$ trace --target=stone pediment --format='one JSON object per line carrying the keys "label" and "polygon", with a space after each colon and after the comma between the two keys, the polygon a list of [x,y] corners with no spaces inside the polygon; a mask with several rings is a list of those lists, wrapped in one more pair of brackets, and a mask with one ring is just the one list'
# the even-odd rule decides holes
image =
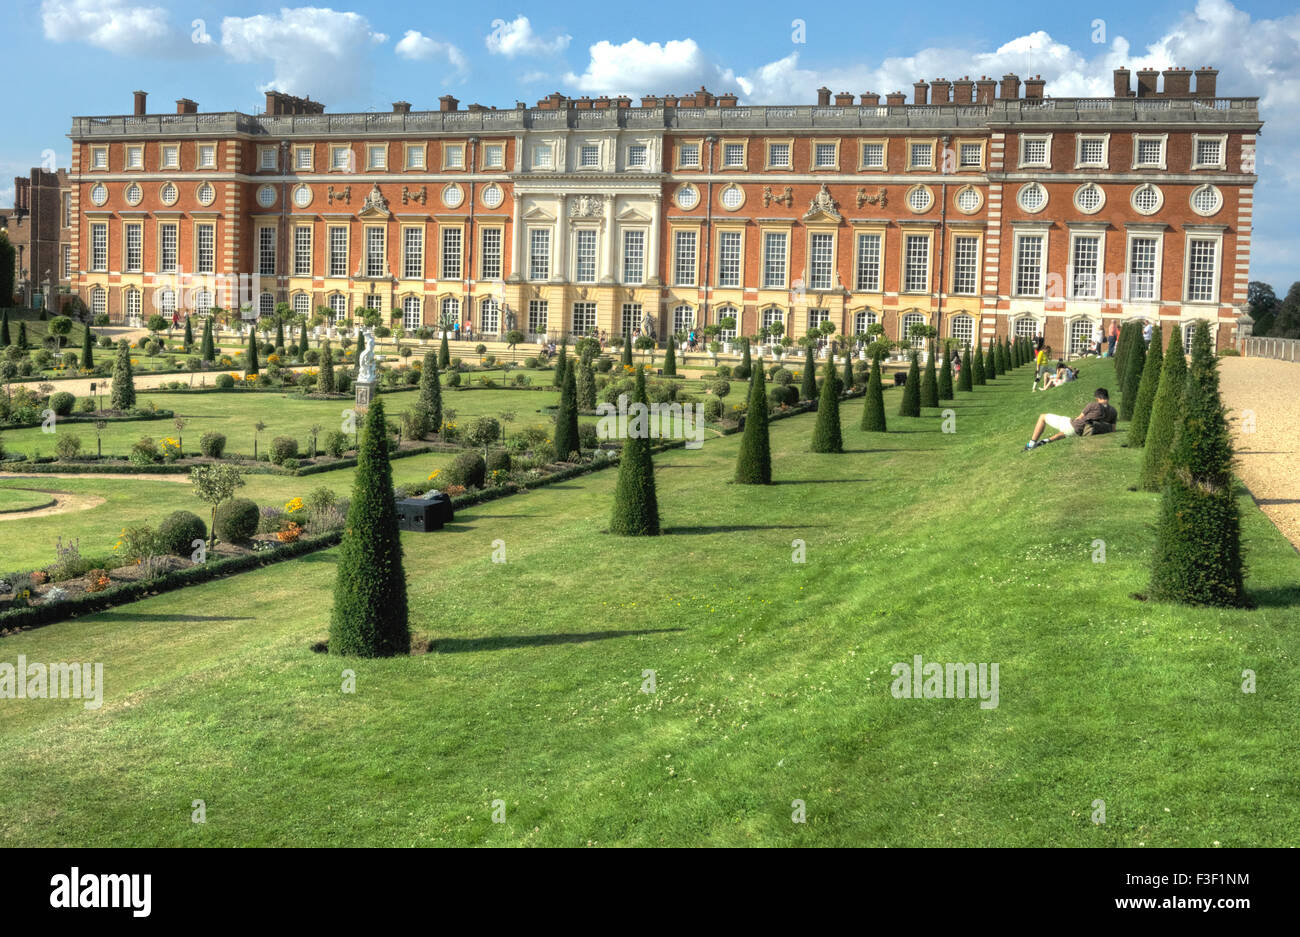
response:
{"label": "stone pediment", "polygon": [[363,219],[388,218],[391,214],[388,207],[388,201],[383,195],[376,182],[367,195],[358,216]]}
{"label": "stone pediment", "polygon": [[556,221],[556,216],[547,212],[539,206],[535,205],[522,214],[523,219],[530,221]]}
{"label": "stone pediment", "polygon": [[808,211],[803,216],[803,222],[822,222],[839,223],[843,220],[837,204],[830,194],[827,185],[823,183],[818,192],[811,201]]}
{"label": "stone pediment", "polygon": [[634,208],[628,207],[618,214],[617,219],[622,222],[643,222],[648,223],[652,221],[651,216]]}

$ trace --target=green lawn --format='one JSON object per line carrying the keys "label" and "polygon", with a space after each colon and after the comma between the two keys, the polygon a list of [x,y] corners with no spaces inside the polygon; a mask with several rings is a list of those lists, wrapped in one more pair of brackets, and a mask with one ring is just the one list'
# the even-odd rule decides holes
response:
{"label": "green lawn", "polygon": [[[616,541],[604,533],[616,473],[603,472],[463,511],[443,533],[403,536],[414,630],[434,640],[433,652],[391,661],[340,660],[309,650],[327,634],[334,550],[0,640],[2,661],[102,661],[107,689],[103,708],[86,711],[80,702],[0,701],[0,840],[6,845],[927,845],[1276,846],[1294,844],[1300,817],[1295,776],[1300,558],[1243,494],[1241,503],[1257,611],[1185,609],[1142,602],[1157,496],[1132,491],[1140,453],[1123,448],[1124,433],[1019,452],[1040,407],[1076,414],[1097,381],[1112,382],[1109,362],[1085,362],[1080,383],[1043,395],[1027,393],[1028,371],[958,398],[955,435],[941,433],[939,413],[899,420],[896,390],[886,396],[892,432],[871,437],[856,430],[862,401],[844,405],[846,455],[811,455],[812,415],[772,424],[776,486],[731,486],[738,436],[655,458],[664,537]],[[933,662],[998,662],[1001,705],[983,710],[975,700],[897,700],[890,694],[891,665],[919,654]],[[1240,692],[1243,669],[1259,673],[1258,693]],[[206,800],[207,824],[190,823],[192,800]],[[356,671],[356,693],[340,693],[343,668]],[[1107,823],[1090,823],[1093,800],[1106,801]],[[807,824],[791,823],[793,800],[806,802]],[[506,801],[507,823],[491,823],[493,800]],[[806,564],[791,562],[794,539],[806,542]],[[657,674],[654,695],[639,693],[647,669]],[[1106,541],[1106,563],[1093,563],[1094,539]],[[507,563],[491,562],[495,541],[504,541]]]}
{"label": "green lawn", "polygon": [[43,492],[0,487],[0,513],[19,512],[39,507],[53,503],[53,497]]}

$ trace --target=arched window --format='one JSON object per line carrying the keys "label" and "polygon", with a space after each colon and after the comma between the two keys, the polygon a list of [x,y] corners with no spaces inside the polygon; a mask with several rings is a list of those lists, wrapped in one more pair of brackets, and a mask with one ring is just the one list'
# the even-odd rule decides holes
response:
{"label": "arched window", "polygon": [[275,300],[273,294],[266,292],[262,292],[259,297],[259,317],[268,317],[274,315],[275,309]]}
{"label": "arched window", "polygon": [[487,334],[498,334],[500,330],[500,302],[494,297],[485,297],[480,304],[480,315],[479,332]]}
{"label": "arched window", "polygon": [[336,325],[341,324],[347,316],[348,306],[347,296],[342,293],[336,293],[329,296],[328,303],[333,315],[333,323]]}
{"label": "arched window", "polygon": [[454,324],[460,320],[460,302],[458,298],[452,297],[446,297],[441,301],[440,310],[440,317],[439,324],[445,330],[450,330]]}
{"label": "arched window", "polygon": [[193,298],[194,312],[200,317],[206,317],[210,315],[213,303],[212,298],[212,293],[204,287],[194,291]]}
{"label": "arched window", "polygon": [[717,319],[719,323],[728,318],[734,319],[735,327],[729,329],[725,328],[720,329],[719,340],[725,342],[731,342],[735,340],[738,332],[740,320],[740,314],[739,310],[731,306],[722,306],[717,311]]}
{"label": "arched window", "polygon": [[169,288],[165,288],[160,291],[159,300],[159,306],[160,314],[170,321],[171,317],[176,313],[176,295],[175,291]]}
{"label": "arched window", "polygon": [[869,310],[865,310],[854,314],[854,333],[858,335],[863,335],[867,334],[868,327],[878,322],[877,314]]}
{"label": "arched window", "polygon": [[132,288],[127,291],[125,295],[125,312],[127,324],[137,326],[141,324],[142,305],[142,295],[139,290]]}
{"label": "arched window", "polygon": [[295,315],[310,316],[310,295],[304,292],[298,292],[292,298],[292,308]]}
{"label": "arched window", "polygon": [[762,325],[769,327],[776,324],[784,324],[785,313],[783,309],[779,307],[768,307],[762,311]]}
{"label": "arched window", "polygon": [[91,290],[91,310],[93,315],[98,316],[107,313],[107,291],[99,286]]}
{"label": "arched window", "polygon": [[950,336],[958,341],[962,347],[972,346],[974,342],[975,329],[973,316],[962,314],[953,317],[950,321]]}
{"label": "arched window", "polygon": [[1190,355],[1191,351],[1197,323],[1193,321],[1182,323],[1182,342],[1184,353]]}
{"label": "arched window", "polygon": [[694,324],[694,309],[688,305],[682,304],[674,308],[673,313],[673,330],[674,334],[687,331],[693,328]]}
{"label": "arched window", "polygon": [[408,333],[422,327],[422,303],[419,296],[407,296],[402,299],[402,326]]}
{"label": "arched window", "polygon": [[924,325],[926,321],[924,315],[914,312],[905,314],[902,318],[899,340],[912,341],[912,327],[919,325]]}
{"label": "arched window", "polygon": [[1031,316],[1023,316],[1015,320],[1014,325],[1014,333],[1017,337],[1033,339],[1041,334],[1041,328],[1039,322]]}
{"label": "arched window", "polygon": [[1093,324],[1089,319],[1077,319],[1070,323],[1068,343],[1068,354],[1072,357],[1076,357],[1086,353],[1091,343]]}

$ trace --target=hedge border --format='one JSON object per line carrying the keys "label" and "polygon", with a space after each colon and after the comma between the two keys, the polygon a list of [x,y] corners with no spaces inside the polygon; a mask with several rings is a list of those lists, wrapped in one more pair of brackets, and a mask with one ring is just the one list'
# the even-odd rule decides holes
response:
{"label": "hedge border", "polygon": [[[102,416],[79,414],[75,413],[55,418],[57,423],[92,423],[102,420],[106,422],[144,422],[156,420],[173,418],[176,414],[173,410],[160,409],[152,413],[138,414],[132,414],[125,416]],[[0,424],[0,431],[15,431],[43,426],[43,420],[31,423],[20,424],[6,423]],[[79,399],[90,399],[88,396]]]}

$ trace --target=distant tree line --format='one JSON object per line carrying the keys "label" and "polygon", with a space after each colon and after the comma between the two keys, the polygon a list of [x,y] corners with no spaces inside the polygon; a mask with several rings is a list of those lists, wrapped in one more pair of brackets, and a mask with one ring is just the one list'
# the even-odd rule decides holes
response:
{"label": "distant tree line", "polygon": [[1279,300],[1271,285],[1260,281],[1253,281],[1248,284],[1248,302],[1250,314],[1255,323],[1252,330],[1252,335],[1276,338],[1300,338],[1300,282],[1293,283],[1284,298]]}

